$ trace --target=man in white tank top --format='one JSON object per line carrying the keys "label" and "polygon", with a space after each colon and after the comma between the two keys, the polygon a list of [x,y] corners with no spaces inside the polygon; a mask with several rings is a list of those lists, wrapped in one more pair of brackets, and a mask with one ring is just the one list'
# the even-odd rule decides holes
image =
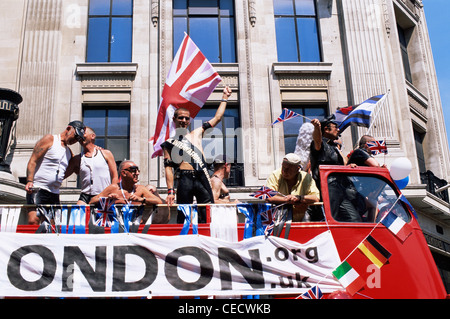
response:
{"label": "man in white tank top", "polygon": [[102,149],[95,145],[96,134],[92,128],[86,126],[85,140],[79,142],[83,148],[83,152],[77,155],[72,158],[66,171],[66,178],[74,172],[79,175],[81,182],[81,193],[77,205],[88,205],[92,197],[93,197],[101,192],[112,183],[118,183],[118,174],[114,156],[110,150]]}
{"label": "man in white tank top", "polygon": [[[27,195],[27,204],[53,204],[60,205],[59,194],[59,189],[64,178],[67,167],[72,156],[72,152],[68,146],[84,139],[85,129],[85,125],[79,121],[72,121],[61,134],[55,135],[48,134],[43,137],[37,142],[27,165],[27,172],[26,170],[27,182],[25,188]],[[39,224],[40,220],[40,214],[37,214],[35,210],[31,210],[28,214],[28,224]]]}

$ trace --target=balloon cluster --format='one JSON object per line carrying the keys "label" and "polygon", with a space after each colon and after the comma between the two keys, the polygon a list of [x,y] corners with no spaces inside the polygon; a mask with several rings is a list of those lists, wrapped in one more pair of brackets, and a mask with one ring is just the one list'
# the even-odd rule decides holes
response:
{"label": "balloon cluster", "polygon": [[402,157],[395,160],[394,160],[390,168],[390,174],[392,178],[396,184],[399,189],[403,189],[404,188],[408,185],[409,181],[409,175],[412,169],[412,166],[410,160],[404,157]]}

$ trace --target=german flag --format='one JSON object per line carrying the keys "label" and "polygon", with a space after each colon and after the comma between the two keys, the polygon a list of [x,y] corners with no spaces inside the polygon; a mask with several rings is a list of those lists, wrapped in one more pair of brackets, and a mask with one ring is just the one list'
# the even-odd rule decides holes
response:
{"label": "german flag", "polygon": [[387,262],[391,255],[392,254],[388,251],[371,236],[369,235],[362,243],[357,246],[363,254],[374,264],[379,268],[380,268]]}

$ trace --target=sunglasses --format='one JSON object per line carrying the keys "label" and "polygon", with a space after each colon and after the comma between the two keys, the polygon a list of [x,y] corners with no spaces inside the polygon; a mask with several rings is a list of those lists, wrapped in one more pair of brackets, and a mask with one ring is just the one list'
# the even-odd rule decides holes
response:
{"label": "sunglasses", "polygon": [[123,170],[131,172],[132,173],[140,172],[139,167],[137,166],[131,166],[128,168]]}
{"label": "sunglasses", "polygon": [[180,120],[186,120],[186,121],[190,120],[190,117],[182,116],[178,116],[177,119]]}

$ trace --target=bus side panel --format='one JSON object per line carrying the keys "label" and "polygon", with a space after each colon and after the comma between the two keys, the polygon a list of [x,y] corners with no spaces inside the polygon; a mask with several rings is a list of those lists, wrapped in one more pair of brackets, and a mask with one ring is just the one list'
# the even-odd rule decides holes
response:
{"label": "bus side panel", "polygon": [[422,299],[445,298],[446,292],[430,251],[420,228],[415,227],[412,233],[403,243],[392,234],[383,224],[376,227],[371,236],[387,250],[391,253],[389,261],[378,269],[357,247],[370,232],[374,225],[353,224],[347,226],[331,226],[333,236],[342,261],[346,259],[352,266],[366,281],[366,286],[353,297],[358,298],[370,297],[387,299],[394,298],[418,298]]}

